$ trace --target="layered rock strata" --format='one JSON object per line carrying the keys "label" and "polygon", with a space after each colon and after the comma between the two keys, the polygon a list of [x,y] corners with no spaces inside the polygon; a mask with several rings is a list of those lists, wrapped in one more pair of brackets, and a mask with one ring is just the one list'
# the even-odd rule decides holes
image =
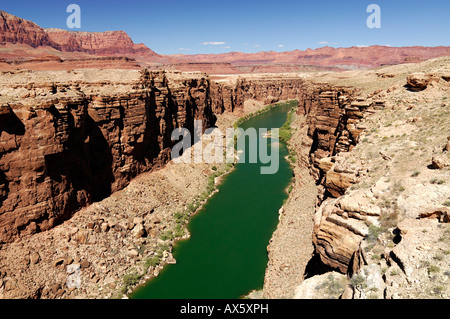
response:
{"label": "layered rock strata", "polygon": [[[230,82],[213,82],[203,73],[180,74],[176,72],[96,71],[47,72],[23,72],[1,74],[4,81],[0,94],[0,205],[0,242],[8,242],[22,236],[49,229],[71,217],[76,210],[106,197],[125,186],[137,175],[162,166],[170,160],[172,146],[171,133],[175,128],[184,127],[193,130],[195,120],[202,120],[204,129],[215,125],[216,114],[241,108],[246,99],[264,100],[269,102],[296,97],[305,85],[303,80],[295,76],[277,80],[264,78],[248,80],[238,78]],[[73,80],[67,82],[67,75]]]}
{"label": "layered rock strata", "polygon": [[[353,196],[349,201],[344,195],[348,188],[362,179],[367,172],[364,168],[362,163],[355,161],[350,162],[345,155],[358,143],[360,134],[366,129],[360,122],[366,115],[384,107],[382,101],[367,101],[355,98],[357,92],[351,89],[322,85],[318,85],[300,99],[298,112],[306,116],[305,124],[308,128],[307,135],[311,138],[312,142],[309,155],[309,164],[310,170],[318,186],[317,210],[314,217],[313,244],[315,248],[313,261],[318,260],[327,267],[338,270],[342,273],[347,273],[355,261],[355,253],[358,249],[362,239],[368,235],[368,221],[376,222],[377,218],[380,214],[379,208],[369,204],[364,194],[357,198]],[[308,271],[317,271],[318,265],[312,265]],[[314,273],[306,273],[310,276]]]}

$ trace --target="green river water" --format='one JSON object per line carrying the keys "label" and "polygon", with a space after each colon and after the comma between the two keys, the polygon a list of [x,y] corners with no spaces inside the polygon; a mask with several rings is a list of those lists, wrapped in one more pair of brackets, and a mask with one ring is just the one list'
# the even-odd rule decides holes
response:
{"label": "green river water", "polygon": [[[262,288],[268,260],[267,245],[278,223],[278,212],[287,196],[286,189],[292,177],[291,167],[285,158],[289,153],[284,144],[272,139],[269,147],[279,147],[279,171],[272,175],[262,175],[260,171],[261,164],[239,163],[219,187],[219,192],[212,196],[199,212],[194,215],[189,222],[188,227],[192,238],[175,243],[173,254],[178,263],[165,266],[158,277],[152,279],[133,293],[129,298],[136,299],[237,299],[247,294],[252,290]],[[293,106],[283,104],[274,107],[267,112],[250,119],[240,125],[244,130],[250,127],[271,129],[281,127],[287,118],[287,113]]]}

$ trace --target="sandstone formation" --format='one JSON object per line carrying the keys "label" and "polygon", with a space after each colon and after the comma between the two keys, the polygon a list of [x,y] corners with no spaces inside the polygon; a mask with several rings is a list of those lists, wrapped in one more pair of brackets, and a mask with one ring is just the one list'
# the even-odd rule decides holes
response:
{"label": "sandstone formation", "polygon": [[[104,72],[73,71],[69,73],[73,80],[69,82],[60,80],[65,77],[65,72],[51,74],[30,72],[6,73],[1,76],[6,80],[1,92],[0,179],[0,209],[1,241],[8,242],[21,236],[47,230],[69,218],[78,209],[99,200],[124,187],[135,177],[142,173],[162,166],[170,160],[172,146],[171,133],[175,128],[184,127],[193,130],[195,120],[202,120],[204,129],[214,126],[217,114],[242,108],[244,101],[249,99],[277,101],[296,97],[305,85],[303,80],[297,77],[288,77],[277,80],[263,77],[254,80],[236,79],[228,83],[213,82],[204,74],[199,73],[184,75],[180,73],[124,71]],[[112,73],[115,80],[106,80]]]}
{"label": "sandstone formation", "polygon": [[418,91],[426,89],[433,79],[433,76],[430,74],[418,73],[414,73],[407,76],[407,85],[411,90]]}
{"label": "sandstone formation", "polygon": [[0,11],[0,42],[14,43],[23,44],[27,44],[35,48],[43,46],[53,46],[55,45],[44,30],[36,24],[30,21],[22,19],[7,13],[3,11]]}
{"label": "sandstone formation", "polygon": [[318,183],[324,185],[328,196],[338,197],[344,193],[346,189],[356,182],[359,175],[358,167],[340,164],[336,165],[336,154],[350,151],[358,143],[360,135],[365,128],[358,123],[364,118],[365,111],[369,113],[376,109],[384,107],[381,102],[358,100],[351,96],[356,93],[346,88],[320,87],[306,94],[299,104],[299,111],[307,116],[308,136],[314,141],[310,151],[310,160],[312,173]]}
{"label": "sandstone formation", "polygon": [[304,280],[301,285],[297,287],[294,299],[308,300],[315,299],[338,299],[342,293],[347,284],[347,280],[346,276],[337,272],[331,272],[321,275],[315,276],[315,277]]}
{"label": "sandstone formation", "polygon": [[[203,119],[204,129],[214,126],[218,117],[241,112],[246,100],[253,99],[265,104],[295,98],[299,102],[297,115],[304,120],[299,128],[303,139],[294,143],[298,160],[296,174],[309,169],[311,179],[296,178],[288,204],[280,212],[280,240],[312,234],[312,243],[296,248],[314,251],[310,265],[293,265],[290,254],[271,245],[268,249],[273,275],[282,277],[283,290],[288,279],[301,280],[302,274],[308,277],[296,292],[297,298],[310,298],[319,290],[321,297],[366,298],[448,297],[449,188],[448,135],[448,58],[427,61],[416,66],[405,65],[364,72],[309,75],[317,81],[308,81],[295,75],[210,77],[205,74],[158,71],[82,70],[59,72],[33,72],[11,69],[36,64],[63,65],[72,60],[91,68],[95,59],[134,68],[160,58],[143,45],[135,45],[124,32],[74,33],[61,30],[43,30],[31,22],[0,12],[1,67],[11,71],[1,73],[0,111],[0,297],[29,298],[47,298],[74,297],[78,291],[66,289],[64,280],[74,272],[65,267],[78,264],[87,283],[83,296],[99,295],[99,287],[109,291],[119,285],[132,264],[142,266],[144,258],[162,257],[165,262],[174,262],[167,247],[160,254],[155,250],[161,233],[169,226],[171,215],[196,196],[195,192],[204,187],[211,167],[203,166],[189,173],[170,168],[171,131],[179,126],[192,130],[194,119]],[[246,59],[256,59],[265,66],[302,63],[345,68],[356,68],[415,61],[449,53],[448,48],[376,48],[323,49],[282,53],[268,52],[247,55],[235,54],[168,57],[171,66],[189,69],[191,58],[214,74],[214,68],[233,71],[253,68]],[[9,53],[25,46],[35,53],[32,59]],[[312,218],[314,223],[309,231],[291,229],[306,224],[295,219]],[[303,197],[299,193],[302,186],[315,187],[318,195],[314,206],[315,191]],[[150,170],[152,178],[129,183]],[[152,266],[144,270],[156,276],[161,267]],[[36,53],[35,47],[53,52],[49,56]],[[331,270],[339,272],[319,276],[315,274]],[[352,87],[356,80],[364,94]],[[296,261],[305,258],[295,251]],[[90,205],[86,210],[74,215],[79,209]],[[293,290],[282,295],[292,297]],[[294,272],[306,267],[307,272]]]}
{"label": "sandstone formation", "polygon": [[448,159],[446,155],[437,155],[439,156],[434,156],[431,161],[431,167],[434,169],[442,169],[450,165],[450,161]]}
{"label": "sandstone formation", "polygon": [[[381,208],[374,204],[377,195],[370,191],[347,192],[351,186],[362,182],[369,173],[364,164],[349,153],[358,143],[367,126],[361,122],[372,114],[385,109],[385,101],[369,98],[357,98],[357,91],[353,89],[316,84],[303,94],[299,102],[299,113],[306,116],[305,124],[308,129],[308,135],[312,141],[309,164],[311,172],[318,186],[319,193],[314,221],[313,241],[315,252],[323,264],[342,273],[351,274],[356,273],[364,264],[364,258],[361,254],[360,246],[362,241],[368,237],[373,229],[380,226],[379,220],[383,218]],[[414,73],[408,77],[408,84],[424,89],[435,77],[430,75],[421,77],[419,73]],[[441,169],[448,165],[445,153],[433,157],[430,168]],[[393,158],[380,151],[379,154],[383,160],[389,163]],[[421,121],[412,121],[406,120],[406,123],[418,123]],[[423,83],[418,79],[426,79]]]}
{"label": "sandstone formation", "polygon": [[133,57],[144,57],[148,59],[161,57],[143,44],[135,44],[127,33],[123,31],[89,32],[77,32],[58,29],[45,29],[49,39],[56,44],[55,47],[64,52],[85,52],[94,55],[100,55],[104,56],[117,55]]}
{"label": "sandstone formation", "polygon": [[[349,281],[347,288],[341,290],[340,299],[448,298],[450,291],[448,276],[449,202],[448,191],[449,176],[447,150],[448,106],[443,101],[447,100],[449,87],[444,75],[449,61],[448,57],[427,61],[417,65],[386,67],[374,73],[368,72],[362,77],[355,76],[351,81],[346,75],[317,77],[322,81],[335,77],[331,82],[342,84],[357,83],[359,100],[352,94],[350,104],[367,105],[359,114],[357,125],[360,130],[347,148],[337,151],[332,149],[341,128],[330,130],[330,116],[336,123],[343,117],[334,115],[320,118],[313,111],[309,116],[301,103],[299,112],[307,114],[306,124],[310,130],[312,142],[311,154],[309,164],[319,186],[319,194],[315,211],[313,232],[314,254],[306,273],[305,283],[297,287],[297,295],[310,298],[323,297],[322,288],[334,285],[331,270],[346,274]],[[315,133],[314,125],[322,121],[327,129],[321,134]],[[375,77],[380,78],[380,74],[389,74],[372,87],[366,84]],[[316,293],[311,289],[311,285],[317,287]],[[335,132],[330,138],[328,131]],[[405,77],[410,84],[405,86]]]}
{"label": "sandstone formation", "polygon": [[[62,52],[72,54],[72,59],[80,58],[79,54],[91,55],[83,58],[92,58],[96,56],[123,56],[134,59],[142,66],[151,67],[155,70],[199,71],[214,74],[303,72],[330,70],[341,70],[366,68],[403,63],[417,62],[450,54],[450,47],[402,47],[398,48],[382,46],[339,48],[324,47],[313,50],[309,49],[303,51],[297,50],[285,52],[266,52],[250,53],[232,52],[223,54],[171,55],[159,55],[143,44],[134,44],[129,35],[122,31],[90,32],[76,32],[58,29],[43,29],[34,23],[0,11],[0,44],[25,45],[30,45],[34,52],[14,57],[14,61],[29,60],[30,56],[34,57],[46,54],[48,63],[49,48],[54,50],[49,56],[60,57]],[[71,69],[69,65],[48,64],[47,69]],[[115,62],[105,63],[89,65],[88,67],[104,67],[111,68]],[[1,59],[3,54],[0,49],[0,69],[14,69],[9,65],[2,66]],[[79,65],[75,67],[87,67]]]}
{"label": "sandstone formation", "polygon": [[410,63],[412,58],[417,62],[436,57],[445,56],[450,54],[450,47],[441,47],[429,48],[416,46],[400,48],[381,46],[371,46],[369,47],[360,47],[340,48],[324,47],[313,50],[309,49],[303,51],[298,50],[283,52],[276,52],[272,51],[266,52],[248,53],[234,52],[219,54],[176,55],[170,56],[181,62],[226,62],[242,66],[255,64],[254,61],[258,61],[259,65],[287,64],[308,65],[330,67],[337,67],[343,69],[350,69],[367,68],[404,63]]}

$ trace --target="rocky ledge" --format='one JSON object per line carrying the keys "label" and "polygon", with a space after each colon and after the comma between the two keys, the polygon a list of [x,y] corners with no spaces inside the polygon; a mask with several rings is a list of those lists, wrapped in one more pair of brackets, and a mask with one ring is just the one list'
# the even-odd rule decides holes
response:
{"label": "rocky ledge", "polygon": [[315,96],[319,101],[311,104],[307,100],[300,105],[300,113],[308,114],[305,120],[311,142],[309,166],[319,188],[314,217],[312,240],[314,245],[313,258],[305,268],[304,281],[291,293],[297,298],[448,298],[450,291],[448,281],[450,276],[448,243],[450,230],[448,217],[450,202],[448,187],[450,183],[448,141],[450,87],[444,67],[449,65],[449,58],[442,58],[407,66],[386,67],[381,73],[390,73],[389,80],[378,80],[378,87],[368,87],[365,77],[380,76],[368,72],[363,76],[355,76],[352,80],[360,98],[349,102],[342,90],[325,92]]}

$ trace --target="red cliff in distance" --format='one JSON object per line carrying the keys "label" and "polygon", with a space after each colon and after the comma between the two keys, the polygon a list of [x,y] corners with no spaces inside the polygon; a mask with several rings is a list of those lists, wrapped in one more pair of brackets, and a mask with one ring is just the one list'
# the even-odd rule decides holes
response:
{"label": "red cliff in distance", "polygon": [[85,52],[94,55],[100,55],[104,56],[117,55],[135,57],[139,57],[148,59],[157,58],[157,59],[162,57],[143,44],[135,44],[127,33],[123,31],[89,32],[84,32],[70,31],[59,29],[44,29],[51,41],[57,45],[61,51],[68,52]]}
{"label": "red cliff in distance", "polygon": [[314,50],[308,49],[304,51],[298,50],[282,52],[277,52],[271,51],[267,52],[249,53],[234,52],[221,54],[176,55],[170,56],[181,62],[190,63],[188,62],[207,63],[225,62],[235,65],[243,66],[245,65],[286,64],[309,65],[331,67],[339,67],[342,69],[367,68],[411,62],[417,62],[437,57],[450,55],[450,47],[423,47],[419,46],[407,47],[370,46],[366,47],[334,48],[330,47],[319,48]]}
{"label": "red cliff in distance", "polygon": [[26,44],[34,48],[45,46],[58,46],[50,40],[46,32],[40,27],[36,24],[30,21],[22,19],[10,14],[0,10],[0,43]]}
{"label": "red cliff in distance", "polygon": [[[70,31],[59,29],[44,29],[33,23],[0,10],[0,69],[5,70],[16,67],[19,63],[21,68],[40,69],[106,68],[133,68],[150,67],[156,70],[167,69],[185,71],[199,71],[212,74],[253,73],[275,73],[326,70],[341,70],[367,68],[404,63],[417,62],[433,58],[450,55],[450,47],[399,47],[379,46],[340,48],[325,47],[316,49],[298,50],[282,52],[273,51],[253,53],[232,52],[223,54],[171,55],[159,55],[143,44],[135,44],[127,33],[123,31],[92,32]],[[133,60],[115,61],[119,57]],[[29,48],[17,47],[21,45],[30,46]]]}

